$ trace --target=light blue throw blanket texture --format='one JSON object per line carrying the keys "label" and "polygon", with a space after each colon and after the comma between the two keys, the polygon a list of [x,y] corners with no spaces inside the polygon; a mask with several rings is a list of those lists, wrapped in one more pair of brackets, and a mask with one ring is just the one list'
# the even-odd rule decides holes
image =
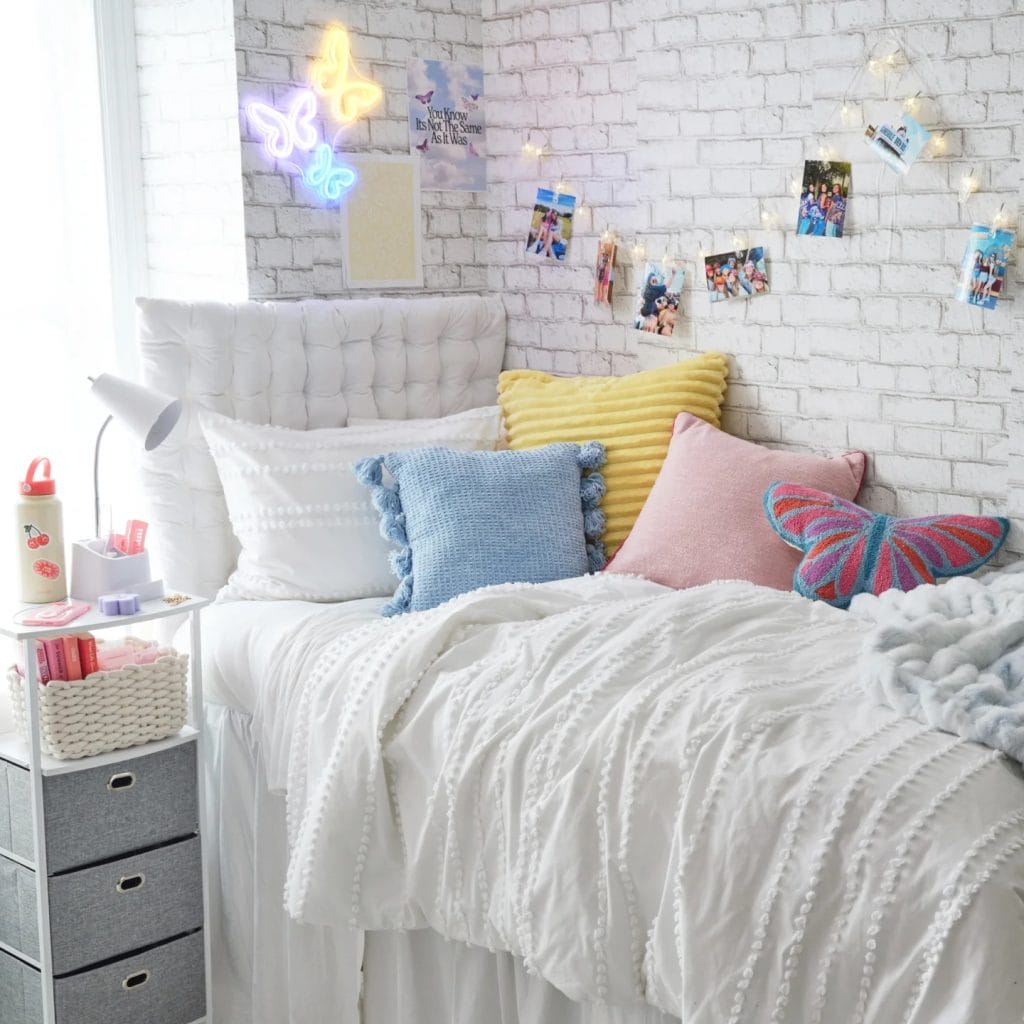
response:
{"label": "light blue throw blanket texture", "polygon": [[861,595],[855,598],[850,611],[873,624],[862,648],[860,679],[869,697],[929,726],[989,745],[1024,763],[1024,561],[1007,569],[978,578],[956,578],[937,585],[924,585],[906,593],[891,590],[879,596]]}

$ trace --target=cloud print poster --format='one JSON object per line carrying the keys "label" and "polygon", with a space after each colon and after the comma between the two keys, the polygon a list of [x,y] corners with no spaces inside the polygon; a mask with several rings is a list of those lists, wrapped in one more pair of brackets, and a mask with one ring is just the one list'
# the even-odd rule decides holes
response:
{"label": "cloud print poster", "polygon": [[482,67],[478,65],[424,59],[408,62],[410,153],[420,156],[422,189],[453,191],[482,191],[486,189],[485,129]]}

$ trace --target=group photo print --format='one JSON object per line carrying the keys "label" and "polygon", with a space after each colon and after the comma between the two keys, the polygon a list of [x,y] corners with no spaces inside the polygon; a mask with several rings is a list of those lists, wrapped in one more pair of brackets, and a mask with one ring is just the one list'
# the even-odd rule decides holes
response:
{"label": "group photo print", "polygon": [[769,289],[764,247],[752,247],[705,257],[706,284],[711,302],[719,302],[734,298],[748,298],[767,293]]}
{"label": "group photo print", "polygon": [[852,164],[845,162],[805,161],[797,222],[797,234],[838,238],[843,236],[852,182]]}

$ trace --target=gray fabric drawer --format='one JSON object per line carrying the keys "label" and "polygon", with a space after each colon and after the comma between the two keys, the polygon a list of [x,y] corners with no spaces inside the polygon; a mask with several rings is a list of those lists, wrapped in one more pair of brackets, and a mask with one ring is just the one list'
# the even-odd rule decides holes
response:
{"label": "gray fabric drawer", "polygon": [[[54,982],[57,1024],[189,1024],[203,1017],[206,1011],[203,932],[196,933],[92,970],[58,979]],[[146,981],[136,987],[127,987],[129,979]],[[34,1019],[28,1018],[28,1024],[38,1024]]]}
{"label": "gray fabric drawer", "polygon": [[[203,926],[202,875],[200,841],[197,837],[138,855],[50,878],[49,891],[53,974],[64,975]],[[25,956],[38,961],[39,949],[34,872],[10,861],[0,859],[0,940]],[[127,879],[128,889],[119,893],[118,884]],[[141,878],[141,884],[131,888],[131,884]]]}
{"label": "gray fabric drawer", "polygon": [[36,875],[33,871],[4,857],[0,857],[0,941],[31,959],[38,961],[39,955],[36,886]]}
{"label": "gray fabric drawer", "polygon": [[[196,778],[195,743],[189,742],[152,755],[126,760],[108,766],[44,778],[44,799],[48,869],[53,874],[163,843],[198,831],[198,800]],[[111,779],[130,773],[135,779],[129,788],[110,789]]]}
{"label": "gray fabric drawer", "polygon": [[5,761],[0,761],[0,849],[8,851],[28,860],[34,860],[30,781],[29,772]]}
{"label": "gray fabric drawer", "polygon": [[0,1023],[5,1024],[42,1024],[42,990],[40,973],[0,950]]}
{"label": "gray fabric drawer", "polygon": [[[62,975],[203,926],[202,872],[199,837],[145,853],[49,879],[52,958],[54,975]],[[118,892],[118,886],[123,880],[129,886],[141,879],[141,885]]]}

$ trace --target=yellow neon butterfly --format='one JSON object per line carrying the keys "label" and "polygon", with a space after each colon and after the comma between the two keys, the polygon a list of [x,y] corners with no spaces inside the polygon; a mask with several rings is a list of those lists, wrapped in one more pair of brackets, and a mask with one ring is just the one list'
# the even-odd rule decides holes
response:
{"label": "yellow neon butterfly", "polygon": [[338,25],[332,25],[327,30],[321,56],[313,63],[310,74],[311,85],[318,94],[327,99],[334,117],[345,124],[353,121],[380,101],[382,94],[381,88],[355,71],[352,65],[350,43],[346,29]]}

